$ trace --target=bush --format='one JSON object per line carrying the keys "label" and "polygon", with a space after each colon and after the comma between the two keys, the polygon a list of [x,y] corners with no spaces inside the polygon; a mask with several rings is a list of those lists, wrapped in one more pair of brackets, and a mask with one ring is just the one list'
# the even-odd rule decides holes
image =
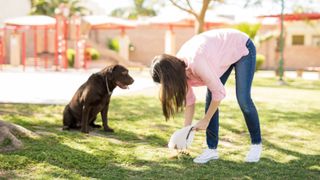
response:
{"label": "bush", "polygon": [[74,49],[67,49],[67,53],[66,51],[67,55],[68,65],[70,67],[74,67],[75,57],[76,52],[75,51]]}
{"label": "bush", "polygon": [[114,38],[112,39],[108,39],[107,44],[107,46],[108,48],[117,52],[119,52],[120,47],[118,39]]}
{"label": "bush", "polygon": [[93,48],[87,48],[86,51],[89,52],[90,56],[91,56],[91,60],[96,60],[100,58],[100,54],[99,51]]}
{"label": "bush", "polygon": [[257,54],[256,57],[256,71],[261,69],[262,66],[265,61],[265,56],[261,54]]}

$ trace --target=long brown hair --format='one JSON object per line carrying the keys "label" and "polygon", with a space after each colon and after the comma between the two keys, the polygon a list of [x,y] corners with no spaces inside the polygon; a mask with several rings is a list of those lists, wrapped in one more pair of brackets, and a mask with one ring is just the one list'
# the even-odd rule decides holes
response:
{"label": "long brown hair", "polygon": [[174,116],[174,114],[183,110],[185,106],[186,102],[187,86],[187,79],[185,70],[186,66],[184,62],[174,56],[169,55],[165,54],[159,55],[161,56],[156,56],[153,60],[151,67],[151,73],[153,81],[161,84],[160,95],[160,100],[162,104],[162,108],[164,116],[165,116],[166,120]]}

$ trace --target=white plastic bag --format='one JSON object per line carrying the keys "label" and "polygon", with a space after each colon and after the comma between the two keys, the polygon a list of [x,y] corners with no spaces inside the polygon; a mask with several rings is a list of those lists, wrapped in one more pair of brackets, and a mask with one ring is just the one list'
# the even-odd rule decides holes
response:
{"label": "white plastic bag", "polygon": [[188,126],[187,126],[174,132],[172,135],[168,144],[169,149],[173,149],[184,150],[191,146],[192,142],[194,138],[195,131],[192,128],[194,127],[190,125]]}

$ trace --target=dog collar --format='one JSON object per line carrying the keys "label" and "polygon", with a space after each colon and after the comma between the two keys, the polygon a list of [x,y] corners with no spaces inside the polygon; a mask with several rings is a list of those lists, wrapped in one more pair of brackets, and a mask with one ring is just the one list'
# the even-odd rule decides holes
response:
{"label": "dog collar", "polygon": [[112,93],[109,88],[107,76],[106,79],[106,86],[108,94],[109,95],[113,94]]}

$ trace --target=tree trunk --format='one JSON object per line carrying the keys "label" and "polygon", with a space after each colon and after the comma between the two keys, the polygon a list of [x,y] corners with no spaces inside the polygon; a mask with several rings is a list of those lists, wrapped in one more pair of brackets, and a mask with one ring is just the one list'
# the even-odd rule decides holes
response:
{"label": "tree trunk", "polygon": [[185,7],[179,5],[176,1],[172,0],[170,0],[172,4],[182,10],[187,12],[195,17],[195,33],[198,34],[204,31],[205,19],[205,15],[210,3],[213,0],[203,0],[202,7],[200,13],[196,13],[192,7],[191,8],[190,0],[186,0],[186,2],[189,8],[185,8]]}
{"label": "tree trunk", "polygon": [[199,34],[203,32],[204,30],[204,19],[197,19],[195,22],[195,34]]}
{"label": "tree trunk", "polygon": [[203,2],[202,7],[200,12],[196,18],[197,22],[195,25],[195,29],[197,34],[202,33],[204,31],[205,19],[206,12],[209,6],[211,0],[203,0]]}

